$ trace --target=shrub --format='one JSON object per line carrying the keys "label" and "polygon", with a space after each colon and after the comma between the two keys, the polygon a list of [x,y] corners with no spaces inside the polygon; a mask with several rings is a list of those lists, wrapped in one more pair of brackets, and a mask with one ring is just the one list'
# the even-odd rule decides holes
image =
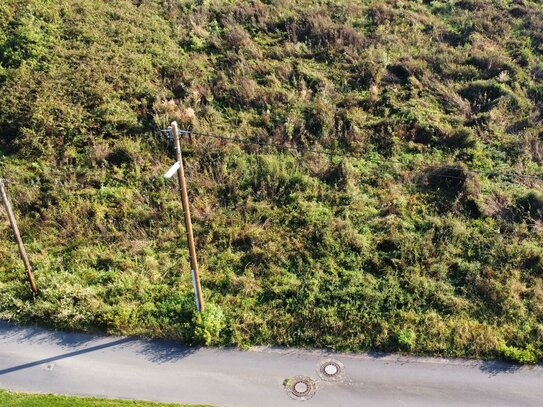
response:
{"label": "shrub", "polygon": [[287,30],[292,41],[305,41],[315,47],[337,47],[346,46],[359,47],[363,46],[365,42],[362,36],[354,29],[344,24],[336,24],[327,16],[316,13],[299,20],[292,20],[287,23]]}
{"label": "shrub", "polygon": [[499,349],[502,353],[505,358],[519,364],[536,364],[538,361],[538,353],[532,345],[528,345],[525,349],[520,349],[513,346],[509,346],[502,344]]}
{"label": "shrub", "polygon": [[325,136],[329,133],[333,125],[334,113],[334,108],[322,100],[319,100],[304,109],[304,121],[305,119],[304,128],[311,134],[313,141],[323,140]]}
{"label": "shrub", "polygon": [[192,322],[194,326],[194,338],[196,342],[207,346],[221,344],[221,339],[220,335],[222,330],[225,326],[225,316],[220,306],[210,303],[206,305],[206,308],[203,313],[195,313]]}
{"label": "shrub", "polygon": [[252,43],[251,39],[248,33],[239,25],[235,25],[228,28],[225,33],[225,44],[229,47],[236,49],[240,49],[246,47]]}
{"label": "shrub", "polygon": [[415,348],[416,342],[416,335],[413,331],[409,330],[400,330],[397,334],[397,340],[400,347],[406,350],[412,350]]}
{"label": "shrub", "polygon": [[106,157],[105,156],[106,161],[113,165],[119,166],[123,165],[129,165],[138,160],[137,154],[140,152],[137,144],[132,143],[128,140],[118,143]]}
{"label": "shrub", "polygon": [[516,205],[520,218],[530,220],[543,220],[543,194],[537,191],[529,191],[526,195],[519,197],[516,201]]}
{"label": "shrub", "polygon": [[367,13],[368,19],[368,27],[370,31],[376,31],[379,27],[388,23],[389,24],[393,22],[395,17],[395,12],[385,4],[376,3],[378,4],[372,4]]}
{"label": "shrub", "polygon": [[481,72],[482,79],[489,79],[497,77],[506,73],[508,77],[512,76],[514,79],[514,75],[517,71],[516,67],[499,53],[493,53],[489,51],[486,51],[482,53],[479,51],[468,58],[466,62],[478,68]]}
{"label": "shrub", "polygon": [[389,119],[385,119],[374,124],[366,126],[370,132],[369,141],[373,149],[374,149],[379,153],[386,157],[391,157],[397,151],[398,147],[397,143],[395,123]]}
{"label": "shrub", "polygon": [[465,190],[469,176],[468,172],[460,166],[456,165],[457,166],[447,166],[431,168],[422,178],[422,185],[432,190],[439,190],[448,195],[457,196]]}
{"label": "shrub", "polygon": [[443,166],[433,168],[424,174],[420,179],[420,183],[423,189],[434,194],[433,196],[441,211],[459,210],[460,209],[468,216],[477,218],[481,215],[481,211],[479,207],[479,199],[482,189],[481,182],[476,174],[468,172],[460,166]]}
{"label": "shrub", "polygon": [[543,110],[543,85],[538,85],[531,87],[528,91],[528,93],[530,97],[539,108]]}
{"label": "shrub", "polygon": [[451,134],[443,138],[442,142],[445,146],[456,149],[466,149],[475,147],[477,143],[477,140],[474,132],[471,128],[463,127],[454,130]]}
{"label": "shrub", "polygon": [[475,112],[485,112],[491,110],[499,99],[511,93],[502,85],[493,81],[475,81],[459,90],[459,94],[470,102]]}

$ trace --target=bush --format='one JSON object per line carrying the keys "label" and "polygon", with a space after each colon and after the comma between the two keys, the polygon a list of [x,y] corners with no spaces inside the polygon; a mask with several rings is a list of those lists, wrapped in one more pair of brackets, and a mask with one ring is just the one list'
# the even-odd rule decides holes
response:
{"label": "bush", "polygon": [[528,93],[531,99],[538,105],[539,105],[540,109],[543,109],[543,85],[537,85],[533,87],[531,87],[528,91]]}
{"label": "bush", "polygon": [[410,351],[414,349],[416,345],[416,335],[413,331],[409,330],[402,330],[397,333],[397,338],[399,346],[404,349]]}
{"label": "bush", "polygon": [[500,350],[505,358],[516,363],[523,364],[536,364],[539,358],[538,354],[532,345],[528,345],[525,349],[520,349],[513,346],[508,346],[504,344],[500,345]]}
{"label": "bush", "polygon": [[543,220],[543,194],[537,191],[530,191],[525,195],[518,198],[516,202],[516,205],[520,218],[528,220]]}
{"label": "bush", "polygon": [[492,109],[500,98],[510,94],[510,93],[503,85],[493,81],[475,81],[459,90],[459,94],[470,102],[474,111],[477,112],[486,112]]}
{"label": "bush", "polygon": [[465,127],[463,128],[455,129],[451,134],[443,138],[442,142],[445,146],[456,149],[467,149],[475,147],[477,143],[477,140],[473,130],[469,128]]}
{"label": "bush", "polygon": [[207,346],[221,344],[221,337],[220,335],[222,330],[225,326],[225,317],[221,308],[221,307],[214,304],[207,304],[204,312],[200,313],[195,313],[192,320],[194,327],[194,338],[196,342]]}
{"label": "bush", "polygon": [[470,176],[470,174],[462,167],[457,165],[455,166],[445,166],[432,168],[423,176],[421,181],[423,186],[431,190],[438,190],[447,195],[455,197],[466,190]]}

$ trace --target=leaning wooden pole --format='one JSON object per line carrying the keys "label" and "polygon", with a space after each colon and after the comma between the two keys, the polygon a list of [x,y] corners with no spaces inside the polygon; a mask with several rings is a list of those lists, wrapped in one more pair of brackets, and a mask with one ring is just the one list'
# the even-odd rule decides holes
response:
{"label": "leaning wooden pole", "polygon": [[0,192],[3,203],[8,216],[9,221],[13,230],[18,246],[27,274],[28,279],[30,283],[32,291],[35,293],[38,291],[34,276],[32,271],[26,251],[22,240],[20,234],[17,223],[6,193],[4,183],[0,178]]}
{"label": "leaning wooden pole", "polygon": [[201,286],[195,245],[193,234],[188,195],[184,171],[183,160],[178,127],[177,121],[171,122],[171,128],[176,154],[176,158],[179,165],[177,172],[183,209],[190,258],[192,278],[194,287],[197,311],[202,312],[204,311],[205,307]]}

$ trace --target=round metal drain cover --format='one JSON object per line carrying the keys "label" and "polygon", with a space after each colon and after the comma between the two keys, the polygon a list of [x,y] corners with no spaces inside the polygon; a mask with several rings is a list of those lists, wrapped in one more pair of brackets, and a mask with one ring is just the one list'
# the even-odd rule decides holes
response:
{"label": "round metal drain cover", "polygon": [[337,374],[339,371],[338,365],[331,363],[324,366],[324,373],[329,376],[333,376]]}
{"label": "round metal drain cover", "polygon": [[343,377],[344,365],[340,361],[329,359],[320,363],[318,370],[319,375],[323,380],[330,381],[338,381]]}
{"label": "round metal drain cover", "polygon": [[308,377],[304,376],[296,376],[293,378],[285,380],[285,385],[288,395],[292,398],[298,400],[307,400],[313,396],[316,392],[317,388],[315,381]]}

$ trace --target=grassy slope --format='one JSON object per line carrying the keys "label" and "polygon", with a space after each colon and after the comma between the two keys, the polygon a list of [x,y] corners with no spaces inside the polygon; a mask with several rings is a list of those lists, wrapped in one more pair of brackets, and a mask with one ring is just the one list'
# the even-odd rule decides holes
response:
{"label": "grassy slope", "polygon": [[[430,1],[227,2],[79,1],[9,0],[0,5],[0,172],[15,183],[8,185],[42,293],[32,302],[6,221],[0,225],[0,316],[15,321],[37,320],[59,328],[146,334],[185,341],[239,345],[268,344],[327,347],[342,350],[374,349],[475,357],[506,357],[525,362],[538,360],[543,342],[543,200],[538,179],[491,175],[488,171],[539,173],[542,158],[543,42],[540,4],[530,1]],[[157,130],[174,118],[187,128],[234,133],[243,138],[361,154],[360,158],[289,154],[269,148],[239,146],[197,136],[187,143],[187,168],[205,294],[211,306],[203,318],[195,317],[180,210],[174,184],[159,177],[172,162],[172,150]],[[466,173],[466,167],[478,170],[481,174]]]}
{"label": "grassy slope", "polygon": [[[88,398],[48,395],[44,395],[20,393],[16,393],[0,390],[0,404],[5,407],[86,407],[90,406],[95,407],[182,407],[189,407],[189,405],[171,404],[155,403],[151,402],[120,400],[110,400],[94,398]],[[194,407],[205,407],[203,406],[190,405]]]}

